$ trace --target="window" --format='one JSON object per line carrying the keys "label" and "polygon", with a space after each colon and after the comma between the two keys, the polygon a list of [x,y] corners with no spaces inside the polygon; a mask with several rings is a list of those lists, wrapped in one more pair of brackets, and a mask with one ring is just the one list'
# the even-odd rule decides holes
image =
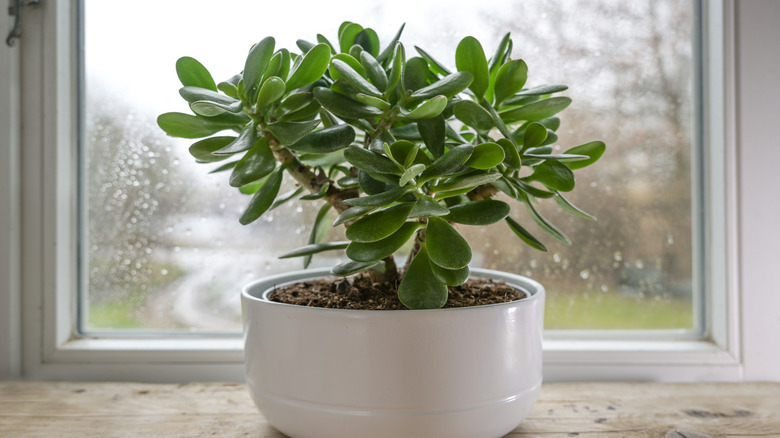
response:
{"label": "window", "polygon": [[[78,14],[75,2],[49,2],[25,15],[25,39],[18,55],[0,51],[0,60],[19,66],[19,75],[10,74],[10,87],[21,84],[18,103],[22,125],[0,112],[0,122],[12,126],[8,157],[20,163],[18,175],[11,175],[11,184],[0,187],[0,204],[20,211],[19,216],[9,215],[21,230],[18,258],[12,250],[0,254],[0,261],[10,260],[9,295],[0,290],[0,303],[20,301],[23,330],[0,331],[0,348],[21,344],[25,375],[42,379],[141,379],[150,381],[215,380],[237,380],[241,378],[241,341],[233,336],[204,336],[198,332],[174,339],[164,333],[149,333],[143,338],[123,330],[80,334],[76,322],[77,271],[78,237],[78,218],[87,218],[87,212],[77,210],[77,93]],[[756,144],[769,141],[768,131],[746,114],[739,121],[752,129],[743,134],[749,142],[735,142],[734,45],[744,48],[760,46],[761,32],[773,29],[773,24],[761,21],[763,10],[774,7],[714,2],[695,3],[699,22],[704,30],[702,71],[705,82],[691,90],[697,103],[690,111],[699,112],[705,123],[691,134],[704,142],[706,152],[694,159],[692,177],[704,186],[701,202],[694,203],[692,218],[700,213],[706,219],[705,226],[696,228],[703,245],[704,257],[693,257],[692,276],[702,276],[708,301],[702,306],[693,294],[693,308],[701,308],[708,329],[701,338],[657,332],[649,337],[606,337],[600,332],[589,332],[586,336],[572,337],[565,333],[545,341],[545,371],[547,380],[564,379],[738,379],[744,376],[776,376],[770,369],[776,355],[766,339],[755,336],[759,327],[773,327],[771,318],[759,311],[777,305],[774,295],[763,293],[761,280],[768,284],[778,280],[772,270],[758,271],[752,266],[766,266],[761,239],[773,239],[763,218],[779,217],[767,205],[736,186],[738,169],[748,188],[758,188],[769,173],[745,172],[735,159],[739,143],[743,162],[761,165],[761,151]],[[739,85],[747,91],[741,105],[762,101],[761,114],[775,114],[777,107],[761,100],[762,76],[747,76]],[[744,52],[740,66],[750,74],[772,65],[773,58]],[[745,226],[756,225],[755,229],[738,227],[740,201],[757,216],[745,215]],[[740,33],[734,34],[735,8],[740,10],[739,20],[758,20],[756,29],[741,22]],[[740,314],[739,302],[756,311],[747,319]],[[14,261],[19,259],[18,287],[14,285]],[[758,249],[755,255],[740,255],[740,247],[746,252]],[[13,309],[2,307],[2,315],[12,315]],[[214,70],[207,57],[199,57]],[[567,81],[576,88],[579,81]]]}

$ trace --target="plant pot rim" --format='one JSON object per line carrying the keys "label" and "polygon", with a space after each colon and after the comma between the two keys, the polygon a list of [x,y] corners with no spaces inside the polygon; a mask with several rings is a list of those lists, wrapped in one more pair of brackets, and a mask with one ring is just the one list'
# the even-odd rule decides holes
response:
{"label": "plant pot rim", "polygon": [[[331,274],[329,268],[316,268],[276,274],[253,281],[242,288],[241,293],[242,299],[249,302],[263,303],[265,305],[282,306],[312,312],[342,312],[346,314],[364,315],[368,312],[372,314],[398,314],[399,310],[340,309],[336,308],[313,307],[272,301],[267,297],[277,288],[303,281],[332,277],[337,278]],[[414,313],[437,312],[464,312],[475,309],[483,309],[501,307],[510,307],[525,304],[543,299],[546,291],[541,284],[531,278],[510,272],[478,268],[471,268],[470,278],[485,278],[503,281],[513,287],[521,290],[527,294],[524,298],[503,303],[498,303],[474,306],[434,309],[413,310]],[[410,311],[410,309],[400,310],[400,312]]]}

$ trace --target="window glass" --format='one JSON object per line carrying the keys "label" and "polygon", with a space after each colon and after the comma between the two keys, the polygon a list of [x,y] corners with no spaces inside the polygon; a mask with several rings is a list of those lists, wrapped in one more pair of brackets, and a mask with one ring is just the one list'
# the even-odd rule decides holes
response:
{"label": "window glass", "polygon": [[[309,231],[306,225],[317,212],[318,202],[287,204],[245,228],[237,222],[249,198],[228,186],[225,173],[206,174],[217,165],[196,164],[187,151],[190,142],[168,137],[154,123],[158,113],[189,110],[176,92],[179,86],[174,67],[177,58],[186,55],[199,59],[219,82],[241,70],[248,47],[266,36],[276,36],[277,46],[294,50],[297,38],[314,41],[319,31],[334,41],[339,24],[346,19],[374,28],[384,43],[406,22],[403,41],[411,53],[415,43],[451,67],[455,44],[467,34],[479,38],[489,55],[507,30],[514,36],[513,58],[523,58],[529,66],[529,87],[549,83],[567,83],[574,104],[563,113],[558,145],[562,150],[597,138],[607,143],[607,153],[597,165],[578,172],[577,188],[568,199],[599,219],[595,222],[569,216],[552,201],[539,203],[540,210],[575,243],[570,248],[538,232],[550,251],[544,254],[524,245],[502,225],[460,228],[475,249],[474,265],[532,276],[548,288],[546,327],[553,329],[693,329],[691,172],[693,125],[693,9],[690,1],[670,0],[621,1],[615,0],[499,0],[479,3],[452,1],[341,2],[337,8],[326,2],[284,2],[176,0],[83,0],[84,56],[84,113],[82,188],[84,202],[82,328],[87,332],[113,329],[236,332],[240,330],[239,288],[257,277],[300,268],[300,260],[277,260],[276,255],[305,244]],[[538,230],[523,208],[513,208],[513,216],[530,230]],[[315,257],[313,266],[331,266],[339,260],[337,256]]]}

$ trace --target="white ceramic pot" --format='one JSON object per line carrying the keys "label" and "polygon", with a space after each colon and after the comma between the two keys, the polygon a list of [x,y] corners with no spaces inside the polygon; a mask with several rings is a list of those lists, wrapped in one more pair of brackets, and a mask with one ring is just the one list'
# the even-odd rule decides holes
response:
{"label": "white ceramic pot", "polygon": [[253,400],[272,426],[293,438],[480,438],[501,437],[519,425],[531,409],[537,397],[542,379],[542,340],[544,288],[536,282],[521,276],[495,271],[473,269],[472,276],[502,280],[529,293],[530,297],[514,302],[466,308],[408,311],[376,311],[327,309],[275,303],[266,299],[275,286],[328,275],[326,270],[301,271],[267,278],[251,284],[242,291],[244,318],[245,360],[247,381]]}

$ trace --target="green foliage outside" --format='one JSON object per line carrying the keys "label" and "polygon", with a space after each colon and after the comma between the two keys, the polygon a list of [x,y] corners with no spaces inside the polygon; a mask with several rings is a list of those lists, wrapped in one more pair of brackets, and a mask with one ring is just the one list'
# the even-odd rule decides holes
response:
{"label": "green foliage outside", "polygon": [[[194,114],[166,113],[157,118],[159,126],[171,136],[198,139],[189,150],[202,163],[226,162],[215,171],[229,172],[229,184],[252,197],[239,220],[243,224],[250,224],[275,207],[287,201],[325,201],[311,226],[308,245],[281,257],[309,257],[324,251],[345,249],[350,260],[332,268],[333,275],[347,276],[367,270],[398,286],[399,299],[409,308],[438,308],[447,300],[447,286],[460,285],[468,276],[472,250],[455,226],[483,226],[504,221],[508,231],[536,250],[547,251],[545,245],[525,225],[509,217],[510,204],[491,197],[500,192],[523,205],[538,228],[568,245],[571,240],[537,210],[536,199],[553,199],[565,211],[582,218],[593,219],[563,196],[575,188],[574,171],[598,161],[606,147],[599,140],[554,152],[560,120],[556,115],[571,104],[571,98],[555,95],[568,89],[558,84],[524,88],[529,70],[523,59],[510,59],[513,43],[508,33],[488,59],[480,42],[470,36],[462,39],[454,54],[455,72],[417,46],[413,57],[399,41],[403,26],[389,44],[382,46],[374,30],[346,21],[341,26],[334,44],[320,34],[316,43],[298,40],[300,54],[277,48],[271,36],[251,47],[242,73],[218,84],[204,66],[191,57],[180,58],[175,66],[183,87],[179,90]],[[401,278],[391,256],[411,240],[414,248],[408,260],[406,274]],[[328,225],[347,225],[346,241],[322,242]],[[285,196],[279,193],[285,173],[292,177],[301,188]]]}

